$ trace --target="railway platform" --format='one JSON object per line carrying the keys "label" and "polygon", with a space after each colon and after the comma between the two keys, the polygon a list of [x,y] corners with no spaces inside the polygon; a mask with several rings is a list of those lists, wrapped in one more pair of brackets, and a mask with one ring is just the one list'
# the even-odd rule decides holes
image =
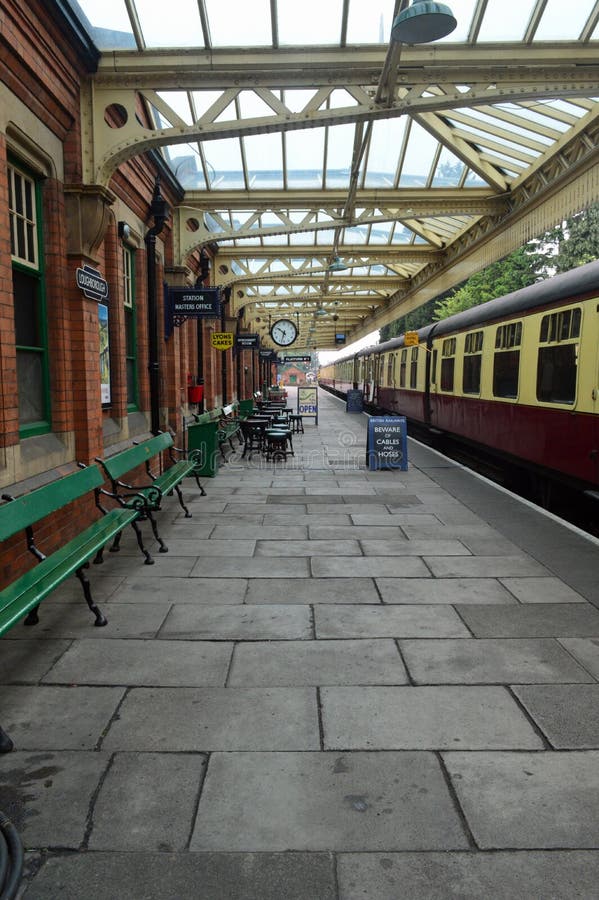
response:
{"label": "railway platform", "polygon": [[365,469],[366,415],[345,413],[345,403],[319,390],[319,427],[306,418],[286,463],[231,457],[201,495],[192,485],[185,490],[193,517],[186,520],[176,498],[169,498],[158,522],[169,553],[156,553],[153,567],[141,564],[133,534],[90,575],[95,598],[109,620],[105,628],[94,628],[75,578],[43,603],[37,628],[13,628],[0,644],[0,722],[15,743],[15,751],[0,758],[0,807],[18,827],[27,850],[23,900],[192,900],[546,900],[597,899],[599,888],[599,543],[410,440],[408,472]]}

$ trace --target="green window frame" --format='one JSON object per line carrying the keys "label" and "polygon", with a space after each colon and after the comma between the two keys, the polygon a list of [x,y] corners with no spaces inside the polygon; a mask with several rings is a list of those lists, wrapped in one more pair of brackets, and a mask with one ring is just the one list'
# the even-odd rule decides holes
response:
{"label": "green window frame", "polygon": [[136,411],[139,407],[139,389],[137,347],[137,319],[135,297],[135,251],[124,243],[122,247],[123,269],[123,292],[125,331],[125,348],[127,399],[127,411]]}
{"label": "green window frame", "polygon": [[51,428],[51,412],[48,335],[42,227],[41,179],[15,158],[9,156],[7,169],[8,181],[8,203],[13,289],[19,428],[19,437],[24,438],[49,432]]}

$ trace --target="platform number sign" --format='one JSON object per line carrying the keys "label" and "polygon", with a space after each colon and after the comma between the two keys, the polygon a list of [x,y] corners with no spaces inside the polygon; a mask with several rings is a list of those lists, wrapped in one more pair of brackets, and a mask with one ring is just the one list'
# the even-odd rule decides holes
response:
{"label": "platform number sign", "polygon": [[366,463],[370,470],[393,468],[407,471],[408,467],[407,444],[407,431],[406,418],[402,416],[387,416],[383,417],[371,417],[368,424]]}
{"label": "platform number sign", "polygon": [[318,389],[315,385],[310,387],[298,387],[297,400],[297,410],[299,415],[309,418],[312,417],[315,419],[315,424],[318,425]]}

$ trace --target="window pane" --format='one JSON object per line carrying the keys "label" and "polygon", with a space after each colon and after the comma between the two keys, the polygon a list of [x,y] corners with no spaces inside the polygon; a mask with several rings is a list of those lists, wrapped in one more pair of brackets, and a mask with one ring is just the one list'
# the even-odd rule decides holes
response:
{"label": "window pane", "polygon": [[493,395],[499,397],[516,398],[518,393],[519,359],[520,351],[511,351],[495,353],[494,360],[493,383]]}
{"label": "window pane", "polygon": [[480,394],[481,359],[483,358],[479,355],[466,355],[464,358],[463,381],[463,392],[471,394]]}
{"label": "window pane", "polygon": [[17,350],[17,370],[19,405],[19,419],[20,425],[31,424],[45,419],[43,395],[43,362],[42,353],[35,351],[29,351]]}
{"label": "window pane", "polygon": [[451,358],[443,358],[441,364],[441,390],[446,391],[453,391],[454,379],[454,367],[455,361],[453,357]]}
{"label": "window pane", "polygon": [[41,343],[39,332],[38,297],[38,279],[16,269],[13,269],[13,287],[16,340],[16,345],[31,347],[39,347]]}
{"label": "window pane", "polygon": [[576,344],[569,344],[555,347],[543,347],[539,349],[537,372],[537,399],[544,402],[563,403],[573,404],[575,399],[577,367],[576,350]]}

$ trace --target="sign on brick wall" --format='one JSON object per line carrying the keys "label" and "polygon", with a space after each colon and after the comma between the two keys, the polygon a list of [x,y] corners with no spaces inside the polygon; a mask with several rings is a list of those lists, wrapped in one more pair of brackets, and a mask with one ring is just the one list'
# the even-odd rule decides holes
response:
{"label": "sign on brick wall", "polygon": [[234,337],[233,333],[227,332],[215,332],[211,334],[211,346],[219,350],[224,351],[231,348],[233,345]]}

